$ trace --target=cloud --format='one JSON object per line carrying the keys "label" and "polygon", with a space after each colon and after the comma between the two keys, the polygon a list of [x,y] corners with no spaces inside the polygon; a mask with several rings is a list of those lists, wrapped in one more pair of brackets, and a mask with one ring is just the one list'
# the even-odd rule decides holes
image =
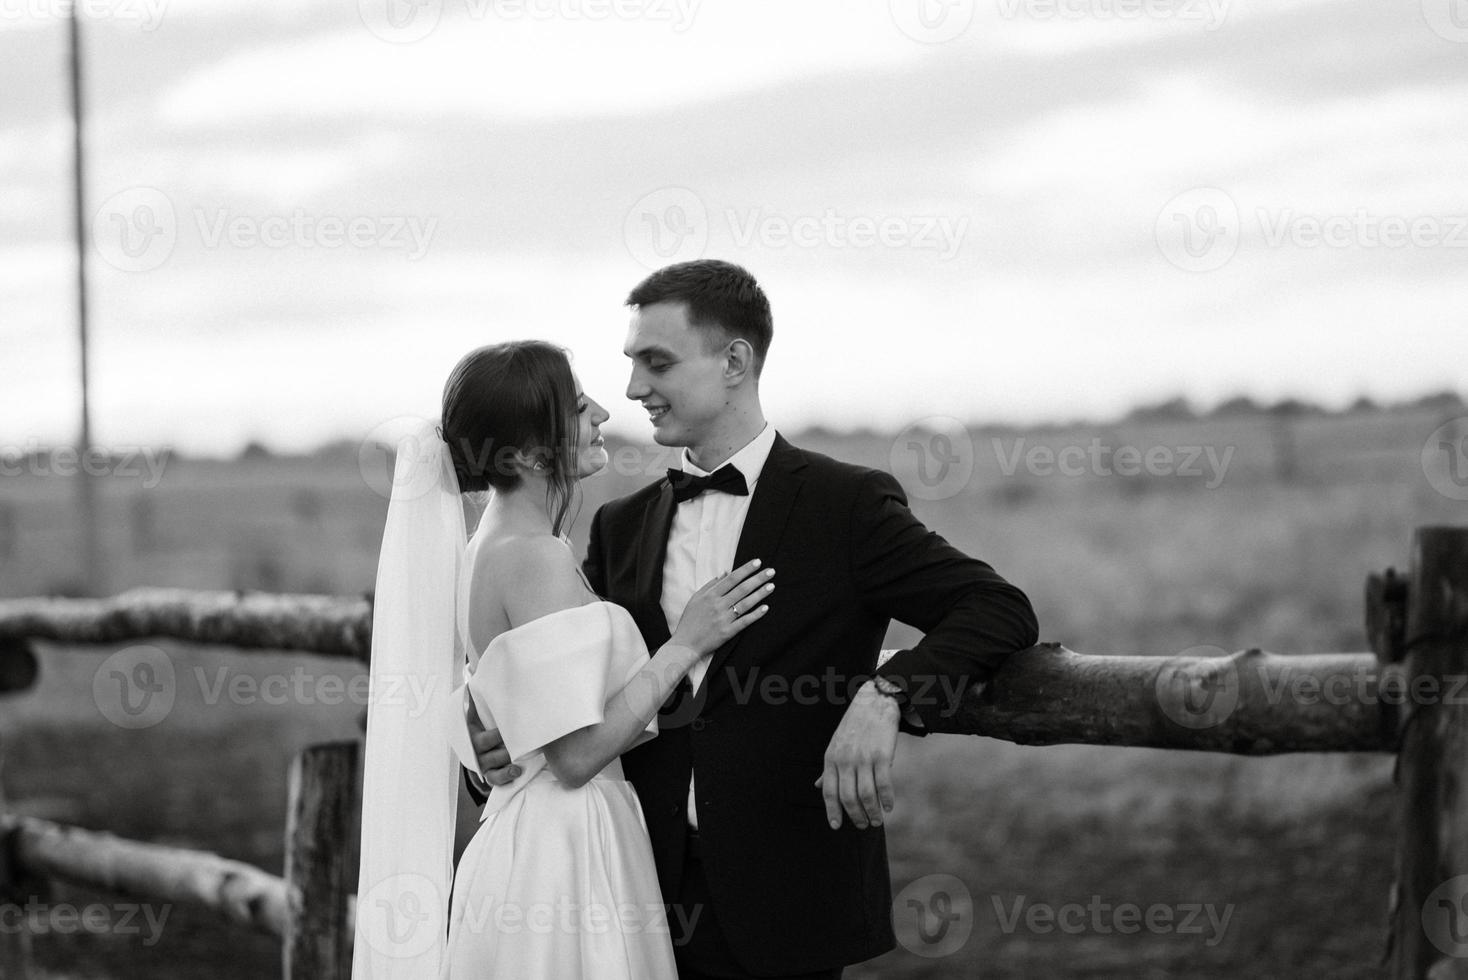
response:
{"label": "cloud", "polygon": [[[562,118],[638,113],[759,89],[824,72],[859,69],[911,60],[921,53],[882,17],[835,15],[817,5],[703,4],[699,0],[629,1],[615,5],[542,0],[498,4],[463,0],[441,5],[444,18],[436,30],[412,44],[386,43],[363,23],[345,23],[332,32],[253,47],[194,70],[160,100],[160,119],[173,128],[218,127],[269,120],[351,116],[377,120],[439,117],[543,122]],[[625,8],[637,15],[624,17],[609,12]]]}
{"label": "cloud", "polygon": [[[668,22],[503,16],[507,8],[444,0],[439,27],[413,44],[389,44],[371,31],[356,4],[180,6],[147,37],[99,24],[91,33],[93,206],[131,187],[151,188],[176,210],[178,241],[162,266],[144,273],[94,266],[99,428],[115,439],[242,440],[245,417],[269,405],[271,433],[305,442],[380,422],[381,412],[429,411],[452,360],[471,346],[511,336],[545,336],[572,345],[585,381],[635,435],[647,434],[634,409],[619,411],[624,292],[645,273],[625,230],[638,202],[669,187],[691,190],[707,223],[706,253],[745,263],[768,284],[779,324],[766,393],[778,423],[899,424],[932,413],[1028,418],[1110,410],[1184,389],[1202,400],[1239,388],[1313,396],[1441,383],[1433,365],[1381,358],[1380,328],[1389,321],[1407,343],[1443,350],[1464,297],[1459,253],[1448,249],[1311,248],[1267,242],[1257,215],[1468,214],[1460,135],[1468,123],[1458,48],[1428,31],[1415,4],[1233,2],[1217,29],[1167,18],[1136,22],[1094,14],[1045,21],[1037,4],[980,5],[968,31],[948,44],[920,45],[896,28],[888,3],[699,3],[686,31]],[[66,125],[54,89],[44,111],[11,100],[0,109],[0,170],[13,269],[0,275],[12,347],[41,373],[65,372],[71,307]],[[430,248],[416,261],[387,250],[211,242],[199,224],[221,214],[259,224],[299,215],[306,219],[406,216],[436,222]],[[1164,202],[1194,186],[1223,189],[1249,223],[1231,262],[1206,275],[1174,268],[1159,249],[1154,228]],[[964,232],[952,254],[819,232],[805,245],[778,230],[826,221],[946,220]],[[42,32],[23,45],[0,33],[0,78],[55,79],[54,37]],[[70,424],[69,389],[25,378],[15,425]]]}

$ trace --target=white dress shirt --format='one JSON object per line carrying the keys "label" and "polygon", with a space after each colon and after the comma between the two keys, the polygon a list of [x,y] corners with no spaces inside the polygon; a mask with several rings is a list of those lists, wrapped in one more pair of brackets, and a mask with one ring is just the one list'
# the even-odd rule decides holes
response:
{"label": "white dress shirt", "polygon": [[[756,485],[773,445],[776,432],[767,422],[758,435],[730,458],[725,465],[733,465],[743,476],[750,495],[740,496],[711,490],[676,505],[663,570],[661,604],[670,632],[675,629],[689,600],[695,591],[713,578],[731,571],[737,547]],[[694,691],[700,690],[710,658],[704,657],[693,666],[688,676]],[[706,472],[693,463],[685,448],[680,461],[682,470],[696,476],[707,476]],[[697,828],[693,778],[690,778],[687,813],[690,825]]]}

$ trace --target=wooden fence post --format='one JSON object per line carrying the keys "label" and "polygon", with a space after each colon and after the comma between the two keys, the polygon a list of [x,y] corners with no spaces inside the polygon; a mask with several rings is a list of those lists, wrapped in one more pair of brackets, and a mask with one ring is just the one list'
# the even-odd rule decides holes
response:
{"label": "wooden fence post", "polygon": [[[34,975],[32,939],[24,919],[25,914],[23,907],[34,887],[38,889],[41,885],[18,867],[11,834],[0,831],[0,909],[7,905],[17,906],[12,911],[18,913],[15,917],[21,925],[13,932],[8,928],[0,932],[0,977],[26,980]],[[0,743],[0,815],[9,811],[3,776],[4,762],[4,746]]]}
{"label": "wooden fence post", "polygon": [[1392,913],[1392,976],[1397,980],[1439,980],[1468,976],[1468,527],[1426,527],[1416,530],[1406,600],[1403,688],[1391,700],[1401,702],[1401,737],[1397,774],[1400,835]]}
{"label": "wooden fence post", "polygon": [[[0,694],[25,691],[34,685],[38,670],[36,658],[29,641],[12,639],[0,641]],[[40,884],[19,870],[13,848],[13,839],[9,833],[0,832],[0,904],[23,905],[32,886],[39,888]],[[0,930],[0,977],[26,978],[31,976],[32,950],[31,937],[24,924],[22,912],[21,925],[13,934],[9,929]],[[4,778],[4,744],[0,740],[0,815],[7,814],[9,807]]]}
{"label": "wooden fence post", "polygon": [[0,638],[0,694],[27,691],[35,685],[38,674],[38,662],[33,648],[30,642],[24,639],[10,639]]}
{"label": "wooden fence post", "polygon": [[348,881],[348,855],[352,821],[356,818],[355,785],[359,742],[349,741],[311,746],[301,751],[293,762],[290,775],[284,875],[288,906],[283,946],[283,977],[288,980],[348,980],[351,968],[351,938],[347,899],[356,884]]}

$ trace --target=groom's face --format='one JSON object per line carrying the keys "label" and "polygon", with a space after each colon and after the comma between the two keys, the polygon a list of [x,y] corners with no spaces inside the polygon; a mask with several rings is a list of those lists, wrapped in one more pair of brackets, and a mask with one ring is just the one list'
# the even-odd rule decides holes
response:
{"label": "groom's face", "polygon": [[654,440],[661,445],[698,447],[713,434],[720,416],[730,408],[725,375],[727,345],[719,346],[710,343],[708,332],[689,324],[685,303],[667,302],[645,306],[633,313],[624,352],[633,362],[626,396],[643,404],[654,426]]}

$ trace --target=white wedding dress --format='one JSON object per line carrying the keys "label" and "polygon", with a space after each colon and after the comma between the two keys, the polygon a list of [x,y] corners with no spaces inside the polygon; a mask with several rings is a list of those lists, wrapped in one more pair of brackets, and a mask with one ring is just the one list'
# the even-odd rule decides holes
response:
{"label": "white wedding dress", "polygon": [[[636,624],[624,608],[604,600],[553,613],[495,636],[476,659],[472,641],[463,684],[450,698],[450,742],[461,762],[479,772],[462,710],[469,699],[486,728],[497,729],[513,762],[524,770],[512,784],[492,789],[477,830],[454,871],[443,980],[677,980],[671,941],[645,821],[637,795],[616,759],[580,789],[559,782],[548,767],[542,747],[565,734],[601,721],[606,703],[646,664],[649,655]],[[471,541],[460,591],[460,631],[468,639],[469,584],[475,541]],[[656,717],[638,738],[639,743],[657,735]]]}

